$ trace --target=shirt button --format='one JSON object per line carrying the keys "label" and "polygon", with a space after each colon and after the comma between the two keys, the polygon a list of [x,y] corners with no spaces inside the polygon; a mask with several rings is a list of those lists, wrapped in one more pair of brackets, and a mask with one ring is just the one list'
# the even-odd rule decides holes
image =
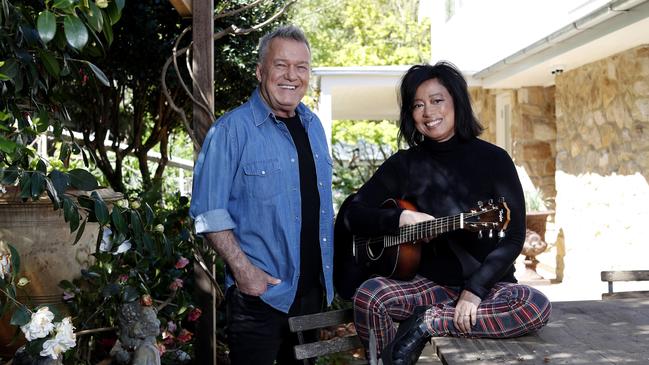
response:
{"label": "shirt button", "polygon": [[289,160],[293,163],[296,161],[294,160],[296,159],[292,158]]}
{"label": "shirt button", "polygon": [[295,216],[295,219],[296,221],[300,219],[299,218],[298,216]]}
{"label": "shirt button", "polygon": [[265,170],[262,170],[261,173],[263,175],[265,175],[266,171],[265,173]]}
{"label": "shirt button", "polygon": [[316,152],[315,157],[317,159],[319,157],[317,153]]}
{"label": "shirt button", "polygon": [[326,269],[330,269],[330,266],[328,265],[326,265]]}
{"label": "shirt button", "polygon": [[325,238],[322,239],[324,243],[325,242],[327,241],[327,240],[326,236]]}
{"label": "shirt button", "polygon": [[323,186],[323,183],[321,182],[318,183],[320,184],[318,185]]}
{"label": "shirt button", "polygon": [[321,210],[321,213],[324,214],[325,214],[325,210]]}

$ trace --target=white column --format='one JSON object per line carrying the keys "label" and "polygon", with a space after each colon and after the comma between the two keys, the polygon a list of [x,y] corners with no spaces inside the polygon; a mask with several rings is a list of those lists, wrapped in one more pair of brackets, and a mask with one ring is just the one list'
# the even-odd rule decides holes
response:
{"label": "white column", "polygon": [[316,113],[320,119],[322,123],[326,135],[328,147],[331,151],[332,120],[333,113],[332,94],[331,85],[330,81],[325,76],[321,76],[320,83],[320,94],[318,106]]}

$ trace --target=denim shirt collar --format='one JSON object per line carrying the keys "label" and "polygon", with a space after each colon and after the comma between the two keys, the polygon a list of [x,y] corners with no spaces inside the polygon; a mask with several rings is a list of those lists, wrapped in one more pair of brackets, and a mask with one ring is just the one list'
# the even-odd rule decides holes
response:
{"label": "denim shirt collar", "polygon": [[[259,88],[258,86],[253,92],[250,98],[250,103],[252,111],[253,119],[255,126],[259,126],[270,119],[276,123],[278,122],[274,114],[261,95]],[[307,129],[311,121],[313,113],[300,101],[296,109],[297,114],[304,125]]]}

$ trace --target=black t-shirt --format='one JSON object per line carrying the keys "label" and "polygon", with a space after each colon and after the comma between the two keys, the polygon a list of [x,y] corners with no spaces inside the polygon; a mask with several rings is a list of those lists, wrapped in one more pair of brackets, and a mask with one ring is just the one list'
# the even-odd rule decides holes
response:
{"label": "black t-shirt", "polygon": [[319,221],[320,199],[317,187],[317,178],[315,164],[308,136],[297,114],[293,117],[287,118],[275,117],[287,126],[297,151],[300,178],[301,212],[302,217],[300,239],[300,277],[298,287],[298,295],[305,294],[310,288],[321,287],[321,273],[322,263],[318,236],[319,228]]}

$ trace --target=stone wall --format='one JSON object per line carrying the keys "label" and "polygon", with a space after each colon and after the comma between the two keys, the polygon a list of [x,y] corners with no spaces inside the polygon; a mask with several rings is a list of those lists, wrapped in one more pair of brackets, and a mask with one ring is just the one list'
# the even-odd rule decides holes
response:
{"label": "stone wall", "polygon": [[527,87],[515,90],[512,111],[512,124],[513,158],[517,166],[522,167],[530,178],[534,187],[540,189],[550,206],[547,208],[554,209],[553,199],[556,194],[555,185],[555,169],[556,141],[557,135],[555,113],[555,92],[554,87]]}
{"label": "stone wall", "polygon": [[485,129],[480,138],[495,144],[496,142],[496,104],[495,100],[496,90],[485,89],[477,87],[470,87],[469,91],[472,102],[472,107],[477,118],[481,123]]}
{"label": "stone wall", "polygon": [[565,281],[577,280],[586,285],[599,284],[599,271],[610,269],[646,269],[649,250],[646,227],[649,216],[649,46],[644,45],[558,75],[556,82],[556,118],[557,122],[556,163],[556,224],[565,242]]}

